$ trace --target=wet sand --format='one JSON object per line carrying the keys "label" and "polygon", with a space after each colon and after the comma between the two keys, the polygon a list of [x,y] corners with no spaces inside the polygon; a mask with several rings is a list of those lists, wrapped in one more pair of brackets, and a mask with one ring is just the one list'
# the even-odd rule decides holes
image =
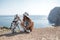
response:
{"label": "wet sand", "polygon": [[[40,28],[36,29],[34,28],[32,32],[28,33],[22,32],[23,31],[16,33],[12,34],[10,30],[7,31],[7,30],[4,31],[0,30],[0,40],[60,40],[60,27],[50,27],[46,28]],[[9,32],[10,32],[10,33],[9,34]]]}

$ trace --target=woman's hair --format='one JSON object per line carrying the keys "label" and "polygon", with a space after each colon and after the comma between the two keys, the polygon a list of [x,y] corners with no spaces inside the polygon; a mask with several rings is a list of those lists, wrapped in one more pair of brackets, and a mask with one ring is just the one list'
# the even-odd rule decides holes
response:
{"label": "woman's hair", "polygon": [[[23,17],[26,17],[26,21],[27,19],[29,22],[30,18],[26,16]],[[23,18],[23,22],[25,20],[25,18]]]}

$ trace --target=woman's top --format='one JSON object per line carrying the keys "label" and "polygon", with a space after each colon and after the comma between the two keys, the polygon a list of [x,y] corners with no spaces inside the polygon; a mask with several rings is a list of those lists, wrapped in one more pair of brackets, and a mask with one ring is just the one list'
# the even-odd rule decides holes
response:
{"label": "woman's top", "polygon": [[24,21],[24,25],[26,28],[29,24],[29,22],[28,21]]}

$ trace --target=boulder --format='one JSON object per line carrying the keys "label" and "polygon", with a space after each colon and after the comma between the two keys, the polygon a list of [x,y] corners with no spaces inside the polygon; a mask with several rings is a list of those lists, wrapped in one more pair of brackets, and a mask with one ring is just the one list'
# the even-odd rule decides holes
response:
{"label": "boulder", "polygon": [[56,26],[60,26],[60,7],[56,7],[52,9],[49,14],[48,17],[49,22],[53,24],[53,22]]}

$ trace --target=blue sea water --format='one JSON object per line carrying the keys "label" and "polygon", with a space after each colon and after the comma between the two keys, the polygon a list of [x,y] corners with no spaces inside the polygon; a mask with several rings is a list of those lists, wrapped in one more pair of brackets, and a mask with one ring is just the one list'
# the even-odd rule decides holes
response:
{"label": "blue sea water", "polygon": [[[32,20],[34,23],[34,27],[37,28],[43,28],[51,26],[50,25],[49,20],[48,22],[47,16],[41,15],[32,15],[30,16],[29,16]],[[12,20],[13,22],[14,16],[0,16],[0,26],[3,26],[10,27]],[[22,20],[22,18],[24,17],[20,16],[21,20]]]}

